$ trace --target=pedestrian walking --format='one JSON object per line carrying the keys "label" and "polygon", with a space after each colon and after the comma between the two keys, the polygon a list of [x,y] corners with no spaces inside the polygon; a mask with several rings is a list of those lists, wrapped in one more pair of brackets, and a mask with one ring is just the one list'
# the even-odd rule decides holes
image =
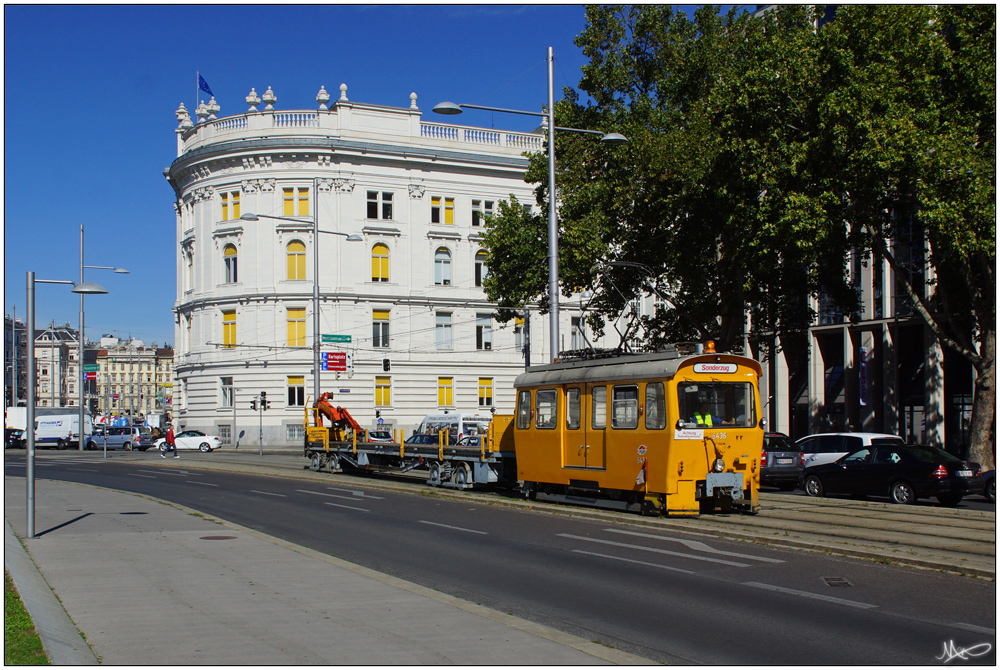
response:
{"label": "pedestrian walking", "polygon": [[173,450],[173,458],[179,458],[177,451],[173,429],[172,425],[169,425],[165,440],[165,448],[160,454],[162,458],[167,458],[166,453],[171,450]]}

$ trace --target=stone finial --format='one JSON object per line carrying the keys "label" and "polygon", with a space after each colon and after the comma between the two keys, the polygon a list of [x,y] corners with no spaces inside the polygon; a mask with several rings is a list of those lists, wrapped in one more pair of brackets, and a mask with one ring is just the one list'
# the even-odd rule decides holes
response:
{"label": "stone finial", "polygon": [[258,111],[257,106],[261,101],[260,97],[256,93],[254,88],[252,88],[248,96],[244,99],[249,106],[248,112],[254,112]]}
{"label": "stone finial", "polygon": [[413,109],[418,109],[417,102],[417,95],[415,92],[411,92],[410,96],[410,108]]}
{"label": "stone finial", "polygon": [[198,123],[203,123],[208,116],[209,116],[209,112],[206,105],[204,101],[200,101],[200,103],[196,109],[196,114],[199,118]]}
{"label": "stone finial", "polygon": [[342,83],[340,86],[341,95],[339,100],[346,102],[348,101],[347,94],[347,87],[346,83]]}
{"label": "stone finial", "polygon": [[319,104],[319,110],[328,110],[327,104],[330,99],[329,93],[325,90],[325,86],[321,85],[321,88],[316,97],[316,100]]}
{"label": "stone finial", "polygon": [[210,114],[207,120],[216,120],[216,114],[221,110],[213,95],[210,101],[206,108]]}
{"label": "stone finial", "polygon": [[265,105],[265,111],[273,110],[274,109],[273,105],[278,99],[269,85],[267,89],[261,98]]}
{"label": "stone finial", "polygon": [[175,112],[178,122],[180,128],[191,128],[193,125],[190,115],[182,101],[179,107]]}

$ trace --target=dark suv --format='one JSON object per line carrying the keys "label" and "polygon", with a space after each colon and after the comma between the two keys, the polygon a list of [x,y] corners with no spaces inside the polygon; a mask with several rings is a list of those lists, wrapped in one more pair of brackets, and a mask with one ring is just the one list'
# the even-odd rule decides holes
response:
{"label": "dark suv", "polygon": [[791,490],[795,488],[803,470],[802,456],[801,452],[786,434],[775,432],[765,433],[764,442],[761,458],[761,486],[775,486],[782,490]]}

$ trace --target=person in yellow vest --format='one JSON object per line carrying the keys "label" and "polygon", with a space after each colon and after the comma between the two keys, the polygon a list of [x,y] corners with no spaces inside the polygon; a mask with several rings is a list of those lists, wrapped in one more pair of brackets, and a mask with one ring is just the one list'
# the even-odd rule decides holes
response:
{"label": "person in yellow vest", "polygon": [[716,426],[723,425],[725,422],[721,419],[712,415],[709,410],[709,406],[707,401],[702,400],[699,404],[698,410],[691,419],[691,423],[695,423],[699,428],[709,428]]}

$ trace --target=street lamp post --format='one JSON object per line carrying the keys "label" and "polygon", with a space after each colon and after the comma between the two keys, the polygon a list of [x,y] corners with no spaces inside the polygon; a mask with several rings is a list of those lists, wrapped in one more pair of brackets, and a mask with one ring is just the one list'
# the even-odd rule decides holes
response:
{"label": "street lamp post", "polygon": [[609,145],[619,145],[629,141],[623,135],[616,133],[605,133],[598,131],[570,128],[555,127],[554,104],[553,49],[548,47],[547,57],[548,73],[548,105],[545,113],[523,111],[461,103],[442,102],[433,108],[434,112],[446,115],[460,114],[464,108],[543,117],[547,119],[548,143],[548,171],[549,193],[548,227],[549,283],[548,291],[550,303],[550,362],[554,362],[559,353],[559,309],[558,232],[556,214],[555,168],[554,130],[560,130],[602,135],[601,141]]}
{"label": "street lamp post", "polygon": [[[26,495],[27,518],[26,529],[26,538],[34,538],[34,450],[35,442],[34,429],[35,395],[34,334],[35,304],[35,283],[67,284],[74,285],[72,292],[80,294],[106,294],[107,290],[97,284],[80,282],[79,284],[66,280],[36,280],[34,272],[28,270],[26,291],[27,305],[27,357],[29,362],[27,366],[28,378],[27,418],[26,427],[27,436]],[[79,428],[81,446],[83,443],[83,424],[82,419]]]}
{"label": "street lamp post", "polygon": [[[78,391],[80,437],[78,446],[80,451],[85,450],[85,438],[83,433],[86,407],[85,380],[86,376],[84,369],[85,334],[84,292],[79,294],[79,318],[78,379],[79,386]],[[84,268],[113,270],[120,274],[128,274],[129,270],[105,266],[89,266],[84,264],[84,226],[80,225],[80,266],[79,281],[80,285],[84,284]]]}
{"label": "street lamp post", "polygon": [[[314,336],[313,341],[314,403],[320,396],[320,298],[318,273],[319,267],[318,238],[320,233],[336,235],[345,237],[349,242],[360,242],[364,239],[359,235],[333,231],[319,231],[318,217],[319,203],[319,179],[314,177],[313,184],[313,324]],[[240,219],[246,221],[257,221],[261,218],[289,221],[298,221],[298,219],[260,214],[248,213],[241,214]]]}

